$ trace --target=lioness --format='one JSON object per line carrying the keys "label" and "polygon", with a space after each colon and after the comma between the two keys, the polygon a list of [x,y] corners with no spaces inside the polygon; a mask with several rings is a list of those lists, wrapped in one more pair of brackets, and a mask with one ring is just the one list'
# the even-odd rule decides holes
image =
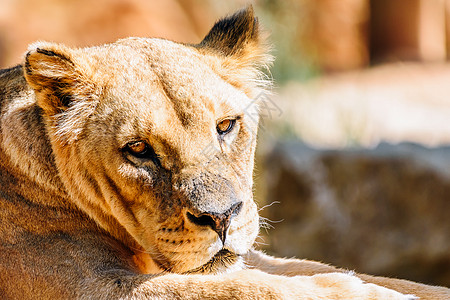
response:
{"label": "lioness", "polygon": [[252,198],[252,174],[257,126],[252,101],[266,84],[258,70],[270,61],[266,44],[250,7],[217,22],[199,45],[185,45],[161,39],[128,38],[103,46],[79,49],[41,42],[31,45],[23,64],[0,72],[0,299],[229,299],[352,299],[411,299],[410,293],[425,298],[443,299],[450,296],[449,289],[422,285],[406,281],[352,274],[317,262],[272,258],[251,248],[260,228],[257,208]]}

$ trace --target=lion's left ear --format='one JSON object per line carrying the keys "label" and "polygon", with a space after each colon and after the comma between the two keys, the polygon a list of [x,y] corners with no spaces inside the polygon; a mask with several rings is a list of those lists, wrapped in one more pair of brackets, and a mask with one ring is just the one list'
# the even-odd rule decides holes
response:
{"label": "lion's left ear", "polygon": [[202,41],[202,42],[195,46],[204,53],[214,55],[220,58],[222,66],[230,79],[239,82],[255,83],[260,83],[261,75],[260,68],[267,68],[274,58],[269,54],[270,48],[266,41],[266,34],[261,31],[258,21],[254,14],[252,6],[248,7],[218,21]]}

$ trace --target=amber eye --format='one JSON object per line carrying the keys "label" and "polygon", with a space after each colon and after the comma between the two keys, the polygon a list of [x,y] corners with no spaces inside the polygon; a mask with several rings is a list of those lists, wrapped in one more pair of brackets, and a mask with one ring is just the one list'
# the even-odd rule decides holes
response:
{"label": "amber eye", "polygon": [[155,164],[159,165],[160,164],[158,156],[150,145],[143,141],[135,141],[127,144],[124,150],[135,157],[142,159],[148,159],[152,160]]}
{"label": "amber eye", "polygon": [[127,146],[130,153],[136,155],[141,155],[147,150],[147,146],[145,142],[139,141],[137,142],[133,142],[128,144]]}
{"label": "amber eye", "polygon": [[222,135],[226,134],[232,130],[235,124],[236,120],[234,119],[226,119],[218,123],[216,128],[218,133],[221,135]]}

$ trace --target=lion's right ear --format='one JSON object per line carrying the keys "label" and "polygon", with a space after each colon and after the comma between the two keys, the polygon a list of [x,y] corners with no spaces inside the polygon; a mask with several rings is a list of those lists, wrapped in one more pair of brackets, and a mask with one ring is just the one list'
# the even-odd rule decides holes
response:
{"label": "lion's right ear", "polygon": [[98,97],[98,89],[90,77],[92,72],[87,63],[84,63],[83,57],[76,50],[60,45],[50,43],[40,42],[30,46],[25,58],[24,67],[24,75],[28,83],[35,91],[37,103],[51,123],[50,131],[63,143],[69,143],[77,140],[85,122],[95,109]]}
{"label": "lion's right ear", "polygon": [[30,46],[25,58],[24,67],[25,77],[28,83],[36,92],[38,104],[48,116],[52,116],[64,111],[77,102],[86,100],[93,93],[94,87],[86,77],[86,71],[76,64],[73,58],[73,54],[74,50],[64,46],[50,43],[38,42]]}

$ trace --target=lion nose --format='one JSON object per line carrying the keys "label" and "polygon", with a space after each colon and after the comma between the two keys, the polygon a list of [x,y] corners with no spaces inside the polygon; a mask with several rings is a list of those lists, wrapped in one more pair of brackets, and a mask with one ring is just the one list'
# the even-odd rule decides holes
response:
{"label": "lion nose", "polygon": [[209,227],[218,234],[219,237],[223,244],[225,243],[226,235],[231,222],[231,220],[234,216],[238,215],[242,208],[242,202],[239,202],[232,205],[226,212],[222,213],[208,212],[202,213],[195,215],[191,212],[187,212],[187,217],[189,221],[199,226],[205,226]]}

